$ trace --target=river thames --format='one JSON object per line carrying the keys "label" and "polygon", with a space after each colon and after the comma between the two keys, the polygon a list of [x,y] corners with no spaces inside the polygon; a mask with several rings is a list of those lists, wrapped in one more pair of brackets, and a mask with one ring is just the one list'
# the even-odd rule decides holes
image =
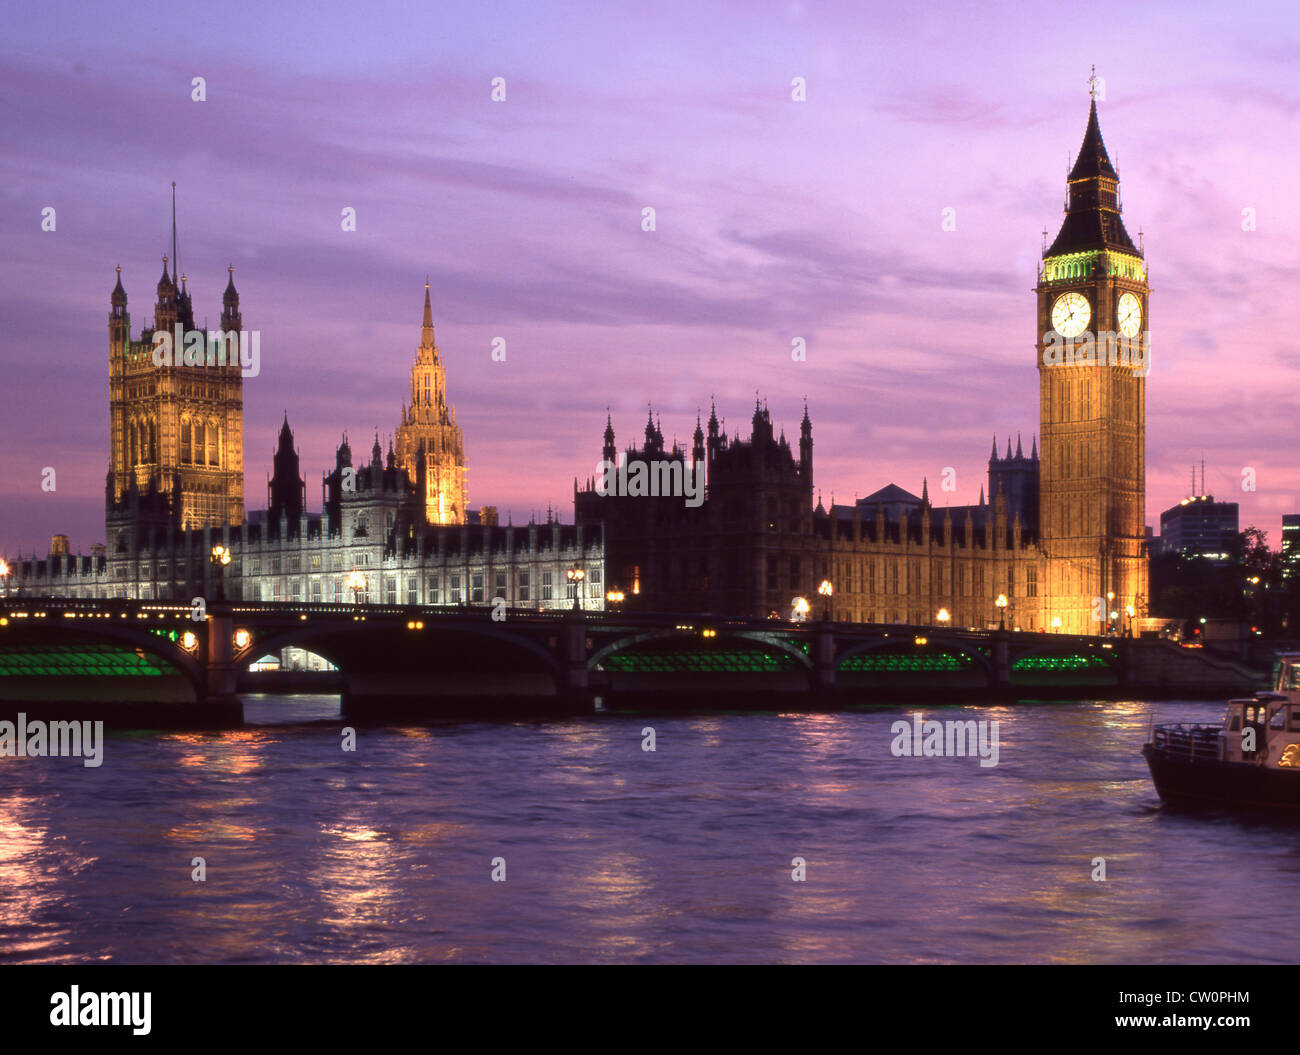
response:
{"label": "river thames", "polygon": [[[1154,708],[1159,721],[1218,721],[1221,703],[1086,702],[990,707],[863,709],[831,713],[603,714],[580,719],[357,728],[355,752],[344,752],[336,697],[249,697],[249,728],[221,734],[108,732],[102,767],[84,768],[79,759],[0,759],[0,963],[546,962],[1067,962],[1072,963],[1293,962],[1294,942],[1265,904],[1300,900],[1300,826],[1263,818],[1170,812],[1159,804],[1140,753]],[[999,765],[981,768],[978,758],[893,757],[891,725],[919,711],[929,718],[999,720]],[[805,881],[793,881],[794,858],[804,859]],[[654,727],[655,751],[643,751],[646,727]],[[1105,881],[1094,880],[1096,857],[1105,859]]]}

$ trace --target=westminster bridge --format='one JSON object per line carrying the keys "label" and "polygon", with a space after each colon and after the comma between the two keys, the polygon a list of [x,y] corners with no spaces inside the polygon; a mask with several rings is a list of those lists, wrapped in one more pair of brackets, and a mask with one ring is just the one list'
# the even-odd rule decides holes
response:
{"label": "westminster bridge", "polygon": [[475,607],[216,602],[199,613],[181,603],[24,597],[0,600],[0,703],[5,711],[55,705],[80,717],[139,718],[175,727],[241,717],[238,689],[259,677],[247,671],[257,658],[297,646],[333,663],[344,715],[357,720],[440,714],[581,712],[604,707],[658,708],[672,706],[761,709],[925,700],[930,705],[968,701],[1154,695],[1228,695],[1251,688],[1252,672],[1237,664],[1163,640],[820,621],[801,622],[605,612],[546,611]]}

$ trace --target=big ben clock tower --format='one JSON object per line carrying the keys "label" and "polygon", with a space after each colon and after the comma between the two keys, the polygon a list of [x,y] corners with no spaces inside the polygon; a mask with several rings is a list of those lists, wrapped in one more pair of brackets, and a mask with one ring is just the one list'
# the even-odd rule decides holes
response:
{"label": "big ben clock tower", "polygon": [[1119,176],[1108,157],[1100,131],[1094,90],[1083,143],[1069,177],[1064,223],[1043,256],[1037,292],[1037,334],[1042,452],[1040,472],[1040,537],[1047,561],[1048,619],[1059,618],[1062,632],[1083,634],[1122,633],[1131,628],[1131,615],[1144,616],[1149,586],[1145,543],[1145,376],[1150,367],[1147,270],[1144,255],[1124,229],[1119,198]]}

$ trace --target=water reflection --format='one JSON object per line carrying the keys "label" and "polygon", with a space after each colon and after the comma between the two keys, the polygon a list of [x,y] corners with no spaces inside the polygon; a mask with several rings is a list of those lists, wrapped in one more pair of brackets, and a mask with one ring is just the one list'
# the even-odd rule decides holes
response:
{"label": "water reflection", "polygon": [[[1300,833],[1293,825],[1217,814],[1182,815],[1159,806],[1139,753],[1153,705],[1129,702],[945,708],[942,719],[1000,721],[1000,765],[982,769],[974,758],[893,758],[891,723],[926,707],[833,714],[617,715],[556,722],[448,723],[360,730],[355,753],[341,751],[340,722],[276,724],[229,733],[117,736],[100,771],[8,759],[0,765],[0,959],[27,962],[115,959],[156,962],[698,961],[1073,962],[1289,960],[1287,940],[1252,911],[1259,888],[1287,901],[1300,895]],[[1204,720],[1217,706],[1161,703],[1161,720]],[[656,729],[656,751],[641,750],[645,725]],[[205,858],[206,881],[194,880],[193,858]],[[1096,858],[1105,858],[1106,880],[1094,880]],[[804,860],[803,882],[792,879],[796,856]],[[505,861],[506,882],[493,881],[497,860]]]}

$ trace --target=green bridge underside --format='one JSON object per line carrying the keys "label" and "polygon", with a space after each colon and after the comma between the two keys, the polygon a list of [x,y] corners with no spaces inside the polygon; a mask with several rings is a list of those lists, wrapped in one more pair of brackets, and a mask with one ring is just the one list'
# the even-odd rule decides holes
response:
{"label": "green bridge underside", "polygon": [[719,649],[661,652],[641,652],[617,653],[607,656],[601,663],[606,669],[628,673],[771,673],[796,670],[797,664],[793,657],[785,653],[769,653],[759,649]]}
{"label": "green bridge underside", "polygon": [[159,657],[107,644],[84,644],[33,648],[0,648],[0,676],[91,676],[100,677],[173,675],[180,672],[173,665]]}
{"label": "green bridge underside", "polygon": [[[797,670],[799,666],[790,654],[759,649],[703,648],[647,651],[631,650],[606,656],[601,664],[608,670],[627,673],[769,673]],[[838,666],[840,671],[901,673],[956,672],[976,669],[976,660],[966,652],[911,649],[907,650],[876,650],[857,653],[844,659]],[[1065,655],[1032,655],[1019,658],[1011,665],[1015,671],[1055,671],[1064,672],[1108,669],[1108,663],[1098,655],[1077,653]]]}

